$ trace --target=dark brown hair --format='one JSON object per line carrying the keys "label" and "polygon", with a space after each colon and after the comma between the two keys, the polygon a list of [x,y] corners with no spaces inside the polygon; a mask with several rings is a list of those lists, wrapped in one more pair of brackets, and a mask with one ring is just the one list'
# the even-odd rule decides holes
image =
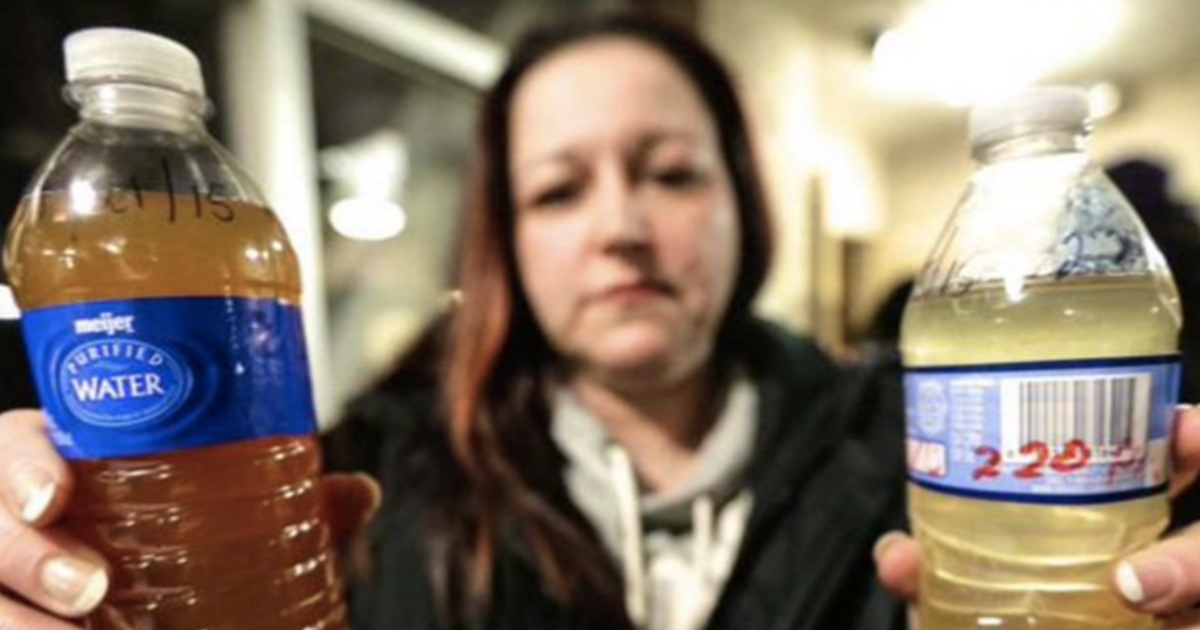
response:
{"label": "dark brown hair", "polygon": [[442,584],[440,591],[464,598],[450,607],[474,615],[487,615],[501,534],[512,531],[528,542],[549,590],[597,627],[627,628],[619,575],[593,532],[567,497],[561,474],[562,462],[548,435],[549,416],[542,377],[556,357],[537,325],[519,283],[514,248],[514,208],[508,173],[509,123],[512,97],[529,70],[557,51],[582,41],[603,37],[627,37],[649,45],[665,54],[696,88],[716,125],[722,154],[731,177],[741,229],[740,261],[733,293],[718,333],[717,356],[730,355],[751,314],[751,304],[766,275],[771,248],[767,210],[754,162],[745,118],[729,73],[713,53],[685,28],[643,13],[618,12],[574,17],[533,30],[514,47],[508,65],[483,102],[470,198],[461,227],[457,270],[462,299],[450,330],[443,394],[449,440],[462,472],[462,492],[447,510],[447,527],[440,528],[443,556],[438,574],[458,579],[456,584]]}

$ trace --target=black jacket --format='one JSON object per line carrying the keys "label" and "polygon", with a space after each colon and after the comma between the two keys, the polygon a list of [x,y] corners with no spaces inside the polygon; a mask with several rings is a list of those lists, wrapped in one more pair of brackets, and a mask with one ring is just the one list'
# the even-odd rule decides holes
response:
{"label": "black jacket", "polygon": [[[759,389],[761,417],[754,454],[745,476],[755,501],[738,559],[707,626],[708,630],[885,630],[903,627],[903,605],[883,592],[877,583],[870,550],[881,532],[904,524],[903,422],[898,370],[888,363],[848,368],[833,365],[814,345],[760,322],[741,345],[742,357]],[[429,419],[434,395],[432,374],[418,372],[404,379],[392,379],[354,403],[347,419],[326,438],[330,470],[365,470],[381,480],[386,502],[371,530],[366,573],[351,584],[352,614],[355,630],[438,630],[422,530],[425,510],[423,486],[437,483],[437,468],[452,464],[442,434]],[[581,625],[542,589],[536,566],[515,539],[502,550],[497,571],[497,607],[488,630],[574,630]]]}

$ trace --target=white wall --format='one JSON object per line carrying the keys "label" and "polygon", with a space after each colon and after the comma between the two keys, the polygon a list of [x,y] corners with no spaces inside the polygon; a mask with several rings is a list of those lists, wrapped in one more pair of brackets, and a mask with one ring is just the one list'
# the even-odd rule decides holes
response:
{"label": "white wall", "polygon": [[893,150],[884,161],[883,228],[866,245],[860,268],[856,270],[857,280],[847,291],[856,325],[864,322],[876,306],[895,285],[913,275],[919,270],[963,189],[973,167],[969,157],[964,113],[962,132]]}

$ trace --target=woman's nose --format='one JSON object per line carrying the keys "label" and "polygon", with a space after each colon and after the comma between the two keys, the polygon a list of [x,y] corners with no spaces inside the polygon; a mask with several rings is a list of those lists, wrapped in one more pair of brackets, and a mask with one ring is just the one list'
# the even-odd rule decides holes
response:
{"label": "woman's nose", "polygon": [[638,195],[635,187],[628,177],[610,177],[603,183],[594,208],[594,224],[597,237],[606,248],[616,248],[623,249],[644,247],[648,242],[650,233],[648,211],[642,198]]}

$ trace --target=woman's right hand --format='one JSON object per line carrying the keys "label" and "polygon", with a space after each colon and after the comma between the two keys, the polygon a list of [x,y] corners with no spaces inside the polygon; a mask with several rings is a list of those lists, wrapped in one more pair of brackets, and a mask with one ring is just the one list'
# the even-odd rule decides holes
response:
{"label": "woman's right hand", "polygon": [[[79,630],[68,619],[81,617],[98,606],[109,586],[108,567],[100,556],[73,539],[56,524],[69,502],[73,482],[68,467],[48,439],[44,414],[33,410],[17,410],[0,414],[0,629],[43,630]],[[345,543],[360,533],[379,506],[381,493],[377,482],[363,474],[326,475],[321,484],[322,511],[336,543]]]}
{"label": "woman's right hand", "polygon": [[0,414],[0,527],[0,628],[20,628],[24,630],[65,630],[78,627],[62,619],[82,616],[98,605],[108,588],[107,568],[100,556],[74,540],[54,524],[65,509],[73,483],[68,467],[47,438],[43,413],[30,410],[18,410]]}

